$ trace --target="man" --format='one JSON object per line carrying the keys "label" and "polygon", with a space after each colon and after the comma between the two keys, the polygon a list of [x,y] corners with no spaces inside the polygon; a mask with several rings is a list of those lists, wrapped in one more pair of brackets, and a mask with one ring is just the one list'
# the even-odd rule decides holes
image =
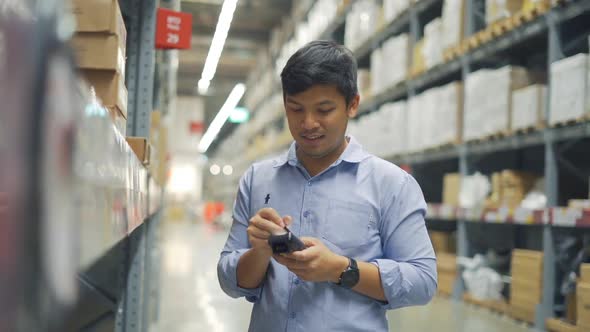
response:
{"label": "man", "polygon": [[[218,276],[222,289],[234,298],[245,296],[254,305],[249,331],[389,331],[385,310],[429,303],[437,287],[436,260],[425,226],[424,218],[426,206],[420,187],[412,177],[396,166],[365,152],[355,139],[345,136],[348,120],[356,115],[360,99],[357,90],[357,64],[351,52],[344,47],[328,41],[314,41],[299,49],[289,60],[281,74],[285,108],[290,131],[295,141],[281,157],[253,164],[241,179],[233,213],[233,224],[218,265]],[[274,255],[268,244],[269,235],[280,233],[286,224],[304,243],[307,249],[284,255]]]}

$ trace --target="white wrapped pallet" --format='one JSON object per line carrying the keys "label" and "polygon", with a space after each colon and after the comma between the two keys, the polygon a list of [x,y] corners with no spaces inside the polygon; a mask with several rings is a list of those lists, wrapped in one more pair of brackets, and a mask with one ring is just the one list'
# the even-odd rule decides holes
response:
{"label": "white wrapped pallet", "polygon": [[427,69],[431,68],[443,62],[443,52],[442,37],[443,31],[441,18],[437,18],[426,24],[424,32],[424,43],[423,54],[425,61]]}
{"label": "white wrapped pallet", "polygon": [[422,95],[418,95],[414,97],[409,99],[408,106],[408,128],[407,132],[408,140],[408,152],[414,152],[419,151],[424,134],[422,130],[422,123],[423,115],[421,112],[423,109],[423,100]]}
{"label": "white wrapped pallet", "polygon": [[466,91],[464,137],[465,141],[497,134],[507,133],[511,128],[512,91],[513,91],[531,84],[534,81],[525,68],[510,66],[506,66],[499,69],[493,70],[481,70],[468,75],[466,81]]}
{"label": "white wrapped pallet", "polygon": [[545,102],[547,90],[546,85],[536,84],[514,91],[512,102],[512,129],[515,130],[531,128],[539,128],[543,124],[545,117]]}
{"label": "white wrapped pallet", "polygon": [[406,79],[408,72],[410,56],[410,39],[408,34],[404,33],[389,39],[383,43],[382,50],[380,68],[375,69],[384,76],[383,81],[384,89],[388,88]]}
{"label": "white wrapped pallet", "polygon": [[408,130],[407,109],[407,104],[404,100],[399,102],[396,102],[390,105],[391,113],[391,121],[392,145],[391,143],[392,148],[390,152],[391,155],[396,155],[401,154],[407,152],[407,134]]}
{"label": "white wrapped pallet", "polygon": [[383,0],[383,11],[384,19],[386,24],[394,20],[408,8],[411,0]]}
{"label": "white wrapped pallet", "polygon": [[551,80],[550,115],[549,123],[553,125],[567,121],[579,119],[588,115],[589,98],[590,94],[588,55],[583,53],[552,63],[551,66]]}
{"label": "white wrapped pallet", "polygon": [[438,131],[437,140],[438,145],[455,144],[459,143],[461,139],[461,135],[463,119],[463,88],[461,82],[454,82],[441,87],[439,94],[439,102],[437,108],[438,113],[437,120]]}
{"label": "white wrapped pallet", "polygon": [[383,63],[384,65],[382,54],[382,48],[378,48],[372,51],[371,58],[371,90],[372,97],[382,92],[384,88],[384,83],[383,83],[386,72],[383,69]]}
{"label": "white wrapped pallet", "polygon": [[465,0],[445,0],[443,5],[442,14],[442,36],[441,40],[443,51],[451,47],[458,45],[463,38],[464,30],[464,22],[463,22],[465,6]]}

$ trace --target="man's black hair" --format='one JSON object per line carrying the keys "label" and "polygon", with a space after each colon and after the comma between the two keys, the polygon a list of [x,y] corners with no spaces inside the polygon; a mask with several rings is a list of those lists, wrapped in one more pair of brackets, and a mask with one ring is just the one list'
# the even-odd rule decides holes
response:
{"label": "man's black hair", "polygon": [[302,92],[318,84],[335,85],[345,98],[347,107],[358,93],[357,82],[357,63],[351,51],[343,46],[331,41],[312,41],[301,48],[294,54],[290,57],[281,74],[281,80],[284,95],[294,95]]}

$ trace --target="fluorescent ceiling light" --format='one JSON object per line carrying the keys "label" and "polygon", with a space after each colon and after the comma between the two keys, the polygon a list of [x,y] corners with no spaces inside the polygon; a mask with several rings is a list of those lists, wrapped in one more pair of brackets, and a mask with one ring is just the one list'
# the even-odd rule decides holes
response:
{"label": "fluorescent ceiling light", "polygon": [[249,120],[250,115],[248,109],[242,107],[238,107],[234,109],[230,115],[229,120],[229,122],[234,123],[243,123]]}
{"label": "fluorescent ceiling light", "polygon": [[243,95],[245,91],[245,84],[239,83],[233,88],[224,104],[214,119],[209,126],[207,130],[203,136],[199,144],[198,148],[199,152],[204,153],[206,152],[210,145],[217,136],[222,127],[236,107]]}
{"label": "fluorescent ceiling light", "polygon": [[237,0],[225,0],[223,3],[220,15],[216,27],[210,48],[207,56],[202,74],[198,85],[199,89],[199,93],[203,94],[207,92],[209,85],[215,74],[218,62],[224,46],[237,4]]}

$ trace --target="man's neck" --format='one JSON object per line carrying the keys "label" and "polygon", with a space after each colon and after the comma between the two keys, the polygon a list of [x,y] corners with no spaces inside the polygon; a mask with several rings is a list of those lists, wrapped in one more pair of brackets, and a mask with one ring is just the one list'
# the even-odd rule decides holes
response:
{"label": "man's neck", "polygon": [[301,154],[298,148],[296,153],[297,157],[301,163],[307,171],[312,178],[325,170],[340,157],[345,150],[348,144],[348,137],[345,137],[342,145],[338,149],[323,157],[319,158],[314,158]]}

